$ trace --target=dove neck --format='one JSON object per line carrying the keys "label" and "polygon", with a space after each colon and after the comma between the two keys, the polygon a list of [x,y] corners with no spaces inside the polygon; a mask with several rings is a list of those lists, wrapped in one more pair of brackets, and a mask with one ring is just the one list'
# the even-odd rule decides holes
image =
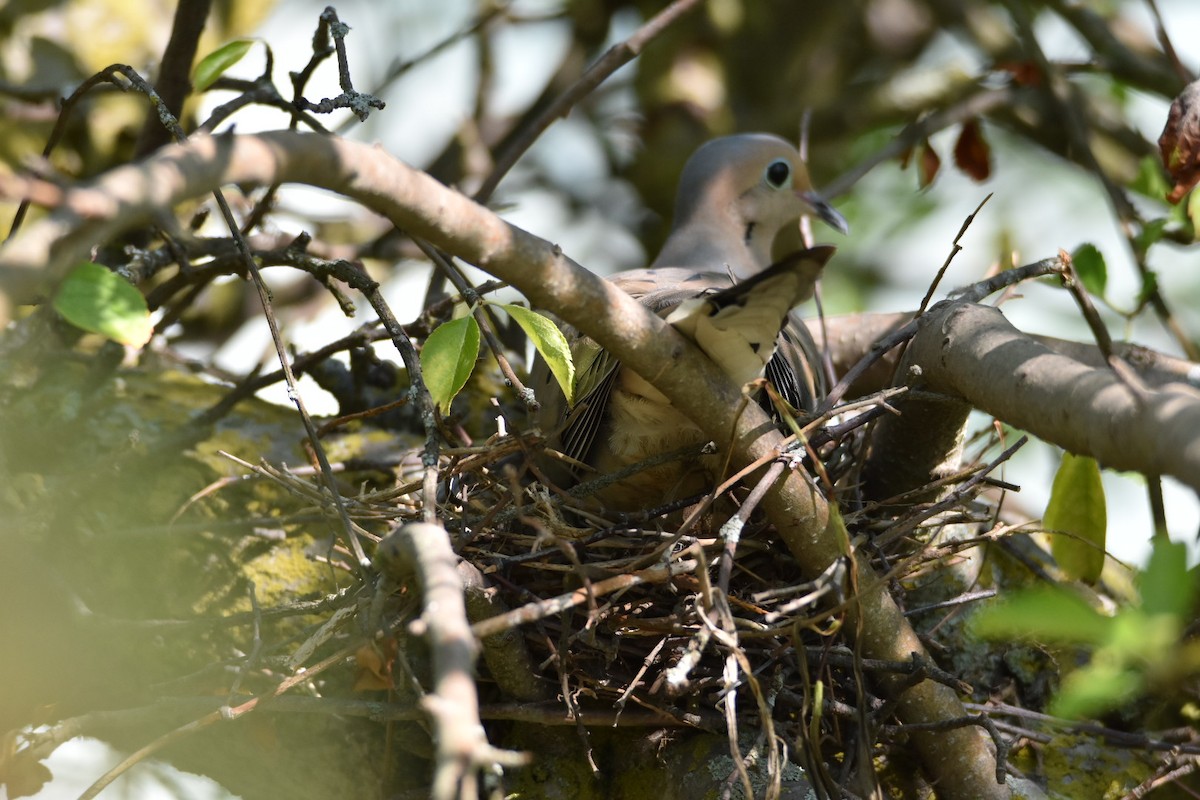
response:
{"label": "dove neck", "polygon": [[685,218],[677,221],[652,267],[682,267],[706,271],[731,272],[741,281],[760,271],[770,264],[770,249],[775,232],[766,226],[734,219],[725,214],[705,213],[699,210]]}

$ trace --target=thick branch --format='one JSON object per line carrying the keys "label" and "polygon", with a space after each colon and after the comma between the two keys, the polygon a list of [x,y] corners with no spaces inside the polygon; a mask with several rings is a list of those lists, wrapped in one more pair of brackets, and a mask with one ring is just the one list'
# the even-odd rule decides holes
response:
{"label": "thick branch", "polygon": [[[1170,474],[1194,486],[1200,481],[1196,452],[1200,434],[1196,405],[1200,398],[1200,366],[1132,343],[1114,343],[1112,351],[1130,366],[1149,391],[1144,401],[1114,375],[1097,345],[1017,332],[996,309],[960,304],[939,306],[926,317],[904,363],[918,366],[922,375],[907,380],[916,388],[933,389],[952,403],[964,402],[1051,442],[1096,457],[1107,466],[1155,475]],[[827,318],[828,344],[837,375],[842,374],[871,351],[872,344],[912,318],[912,314],[861,314]],[[904,416],[885,420],[897,435],[908,429],[909,443],[878,447],[883,466],[878,475],[894,481],[904,473],[902,462],[933,465],[929,459],[916,458],[917,447],[911,439],[928,440],[930,416],[900,400]],[[848,397],[858,397],[892,385],[898,351],[891,352],[851,387]],[[927,470],[904,485],[877,485],[876,497],[896,494],[931,478]],[[814,336],[821,335],[816,320],[809,321]],[[956,319],[952,308],[965,316]]]}
{"label": "thick branch", "polygon": [[[827,344],[835,374],[841,376],[869,353],[875,343],[910,321],[914,317],[911,312],[865,313],[826,317]],[[1180,382],[1200,389],[1200,365],[1138,345],[1125,342],[1113,342],[1113,352],[1129,364],[1145,384],[1153,388]],[[885,355],[847,391],[847,398],[860,398],[891,386],[898,362],[899,348]],[[1093,344],[1031,334],[1031,339],[1060,354],[1092,367],[1107,367],[1103,353]],[[820,320],[813,318],[804,320],[815,340],[821,343],[823,333]]]}
{"label": "thick branch", "polygon": [[922,320],[921,330],[909,345],[908,358],[922,369],[922,388],[964,399],[976,408],[1076,453],[1090,455],[1108,467],[1154,475],[1170,475],[1200,490],[1200,391],[1182,383],[1168,383],[1138,391],[1125,384],[1110,368],[1080,362],[1018,331],[994,308],[948,301],[935,307]]}

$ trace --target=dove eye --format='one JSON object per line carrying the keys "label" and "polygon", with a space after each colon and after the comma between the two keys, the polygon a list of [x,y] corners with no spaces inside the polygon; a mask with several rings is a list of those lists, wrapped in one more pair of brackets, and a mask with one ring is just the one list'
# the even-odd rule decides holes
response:
{"label": "dove eye", "polygon": [[791,176],[791,166],[787,160],[783,159],[776,159],[767,166],[764,172],[764,177],[768,184],[775,188],[782,188],[789,183]]}

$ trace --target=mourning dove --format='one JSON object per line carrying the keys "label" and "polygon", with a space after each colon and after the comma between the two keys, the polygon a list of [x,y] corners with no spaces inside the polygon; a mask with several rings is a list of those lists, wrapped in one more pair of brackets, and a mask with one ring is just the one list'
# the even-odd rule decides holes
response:
{"label": "mourning dove", "polygon": [[[790,309],[812,296],[814,282],[834,248],[820,247],[800,251],[772,265],[771,247],[779,231],[805,214],[814,214],[844,233],[845,219],[813,191],[804,165],[796,149],[780,137],[764,134],[744,134],[715,139],[700,147],[686,163],[680,181],[671,231],[661,251],[649,268],[619,273],[610,279],[697,344],[735,383],[744,384],[765,374],[792,406],[811,409],[821,390],[820,370],[810,367],[816,350],[802,322],[788,323]],[[577,335],[571,345],[576,367],[575,404],[568,409],[544,367],[536,369],[531,382],[543,401],[539,424],[552,434],[548,446],[606,476],[649,458],[706,442],[709,438],[646,380],[620,364],[591,340]],[[654,464],[597,492],[603,504],[623,510],[649,507],[711,487],[715,460],[693,458]],[[556,483],[569,483],[585,476],[547,459],[542,466]]]}

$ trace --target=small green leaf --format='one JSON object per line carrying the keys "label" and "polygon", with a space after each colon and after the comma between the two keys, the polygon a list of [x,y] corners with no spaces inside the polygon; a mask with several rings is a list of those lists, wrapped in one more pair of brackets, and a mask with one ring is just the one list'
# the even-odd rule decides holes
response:
{"label": "small green leaf", "polygon": [[1156,539],[1150,559],[1139,580],[1143,611],[1150,615],[1171,614],[1182,618],[1190,612],[1196,590],[1195,577],[1189,573],[1187,563],[1187,549],[1183,543],[1175,543],[1165,539]]}
{"label": "small green leaf", "polygon": [[1147,155],[1139,162],[1138,173],[1130,184],[1130,188],[1156,201],[1163,202],[1170,189],[1167,179],[1157,155],[1153,156]]}
{"label": "small green leaf", "polygon": [[1092,458],[1065,453],[1053,483],[1049,502],[1043,518],[1043,528],[1052,534],[1050,541],[1053,555],[1069,578],[1091,584],[1099,579],[1104,564],[1107,523],[1105,497],[1098,463]]}
{"label": "small green leaf", "polygon": [[206,90],[231,67],[243,58],[255,41],[251,39],[237,39],[226,44],[206,56],[196,65],[193,75],[193,83],[194,91],[201,92]]}
{"label": "small green leaf", "polygon": [[448,413],[452,401],[465,384],[473,370],[479,351],[480,334],[478,325],[473,317],[469,315],[441,325],[429,334],[420,354],[425,383],[434,401],[443,414]]}
{"label": "small green leaf", "polygon": [[1078,248],[1071,256],[1073,266],[1085,289],[1090,293],[1098,297],[1104,297],[1107,281],[1107,269],[1105,260],[1101,252],[1093,244],[1085,243]]}
{"label": "small green leaf", "polygon": [[1108,640],[1114,628],[1114,620],[1099,613],[1075,594],[1056,587],[1046,586],[1019,592],[994,605],[982,609],[971,619],[971,630],[978,636],[984,638],[1027,638],[1057,643],[1102,644]]}
{"label": "small green leaf", "polygon": [[546,362],[563,391],[568,404],[573,403],[575,368],[572,358],[569,344],[559,327],[547,317],[522,306],[511,304],[501,304],[502,308],[517,322],[533,344],[536,350]]}
{"label": "small green leaf", "polygon": [[59,287],[53,302],[54,307],[67,321],[84,330],[101,334],[119,343],[139,347],[147,343],[153,334],[153,326],[145,299],[139,290],[123,278],[100,264],[85,261],[74,268]]}
{"label": "small green leaf", "polygon": [[1161,239],[1169,222],[1168,218],[1164,217],[1148,221],[1144,224],[1139,232],[1135,235],[1134,240],[1135,244],[1139,251],[1143,252],[1147,251]]}

